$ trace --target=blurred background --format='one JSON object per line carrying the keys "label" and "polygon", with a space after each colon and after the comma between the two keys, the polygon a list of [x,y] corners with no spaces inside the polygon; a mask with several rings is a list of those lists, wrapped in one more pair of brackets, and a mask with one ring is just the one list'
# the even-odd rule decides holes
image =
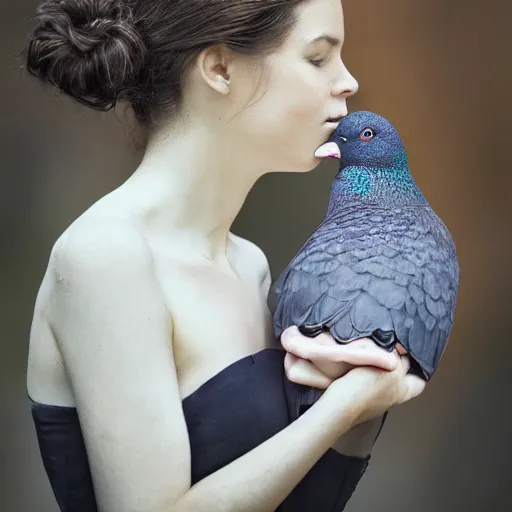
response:
{"label": "blurred background", "polygon": [[[454,330],[439,369],[423,396],[393,411],[373,451],[373,461],[346,510],[350,512],[377,510],[381,512],[507,512],[512,511],[511,482],[512,435],[511,431],[512,353],[509,337],[512,293],[511,259],[512,89],[512,3],[501,0],[345,0],[346,38],[344,61],[360,83],[360,93],[349,102],[350,110],[372,110],[390,119],[400,132],[407,148],[413,175],[429,202],[449,227],[456,243],[461,267],[461,286]],[[7,512],[58,512],[41,461],[26,396],[25,377],[29,332],[35,298],[55,239],[91,204],[124,181],[135,168],[143,153],[135,147],[120,115],[96,113],[44,88],[22,72],[17,56],[38,2],[34,0],[18,0],[0,4],[0,83],[2,164],[0,178],[2,356],[0,360],[0,510]],[[325,215],[330,185],[337,168],[335,161],[325,161],[313,173],[266,176],[256,184],[234,227],[235,232],[259,244],[268,256],[275,278]]]}

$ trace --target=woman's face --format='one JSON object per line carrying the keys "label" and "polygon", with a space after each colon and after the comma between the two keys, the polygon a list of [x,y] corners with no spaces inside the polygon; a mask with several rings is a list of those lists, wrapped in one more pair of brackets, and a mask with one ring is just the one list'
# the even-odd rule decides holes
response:
{"label": "woman's face", "polygon": [[358,92],[358,83],[345,67],[340,55],[344,37],[343,11],[340,0],[311,0],[298,7],[298,23],[280,49],[265,60],[265,64],[268,68],[268,80],[262,80],[262,88],[255,92],[245,108],[237,115],[236,126],[243,138],[246,155],[257,155],[261,167],[271,172],[278,171],[298,172],[313,170],[321,161],[314,157],[315,150],[327,140],[338,123],[328,123],[326,119],[345,116],[347,112],[346,98]]}

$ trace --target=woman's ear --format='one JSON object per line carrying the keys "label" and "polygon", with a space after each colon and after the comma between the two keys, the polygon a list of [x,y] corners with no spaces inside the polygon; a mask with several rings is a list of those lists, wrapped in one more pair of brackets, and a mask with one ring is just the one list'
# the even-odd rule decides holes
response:
{"label": "woman's ear", "polygon": [[199,75],[207,85],[221,94],[226,95],[230,93],[231,84],[234,65],[234,58],[233,53],[221,45],[215,45],[203,50],[197,58],[196,64]]}

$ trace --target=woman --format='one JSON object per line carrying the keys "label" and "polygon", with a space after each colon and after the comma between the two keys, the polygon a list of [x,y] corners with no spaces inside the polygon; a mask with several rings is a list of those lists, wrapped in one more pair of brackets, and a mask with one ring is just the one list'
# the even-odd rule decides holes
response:
{"label": "woman", "polygon": [[[326,140],[336,125],[326,119],[346,116],[346,101],[359,87],[339,57],[344,36],[340,0],[188,0],[184,1],[54,0],[42,2],[26,54],[28,71],[95,109],[109,110],[119,101],[128,102],[149,138],[143,161],[130,178],[83,213],[56,241],[36,302],[30,342],[28,385],[42,457],[61,510],[124,512],[313,510],[341,510],[346,499],[339,477],[351,456],[359,464],[353,488],[361,472],[383,414],[392,407],[422,393],[422,381],[407,374],[408,358],[381,350],[364,339],[349,347],[337,346],[325,335],[313,342],[303,339],[293,327],[281,339],[288,353],[275,346],[266,299],[271,280],[267,260],[259,247],[229,232],[233,221],[256,179],[269,172],[307,172],[319,165],[313,151]],[[321,399],[295,422],[289,424],[283,390],[284,371],[290,380],[327,389]],[[352,453],[348,437],[373,421],[371,441],[356,438],[359,454]]]}

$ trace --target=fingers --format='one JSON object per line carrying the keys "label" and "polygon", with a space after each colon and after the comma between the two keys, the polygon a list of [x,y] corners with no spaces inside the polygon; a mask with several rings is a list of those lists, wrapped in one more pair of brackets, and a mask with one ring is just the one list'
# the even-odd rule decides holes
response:
{"label": "fingers", "polygon": [[[398,362],[397,354],[388,352],[376,345],[373,341],[368,338],[362,338],[346,344],[339,344],[335,342],[330,334],[324,333],[314,338],[303,336],[295,325],[285,330],[281,337],[281,342],[283,346],[287,351],[301,358],[310,360],[316,363],[322,362],[341,362],[348,363],[355,366],[374,366],[382,368],[386,370],[393,370],[397,368]],[[328,342],[328,337],[332,342]]]}
{"label": "fingers", "polygon": [[290,353],[287,353],[285,357],[284,364],[286,375],[289,380],[296,383],[311,386],[320,389],[327,389],[333,380],[325,375],[309,361],[297,357]]}
{"label": "fingers", "polygon": [[399,403],[402,404],[410,400],[419,396],[423,392],[426,387],[427,382],[422,378],[416,375],[410,374],[412,375],[406,375],[404,379],[405,391],[404,395],[402,399]]}
{"label": "fingers", "polygon": [[329,362],[319,361],[315,360],[312,364],[317,368],[324,374],[333,380],[338,378],[344,375],[356,366],[347,363],[341,362]]}
{"label": "fingers", "polygon": [[402,355],[401,357],[400,355],[401,366],[402,364],[403,373],[406,374],[409,370],[411,365],[409,356],[407,355]]}

